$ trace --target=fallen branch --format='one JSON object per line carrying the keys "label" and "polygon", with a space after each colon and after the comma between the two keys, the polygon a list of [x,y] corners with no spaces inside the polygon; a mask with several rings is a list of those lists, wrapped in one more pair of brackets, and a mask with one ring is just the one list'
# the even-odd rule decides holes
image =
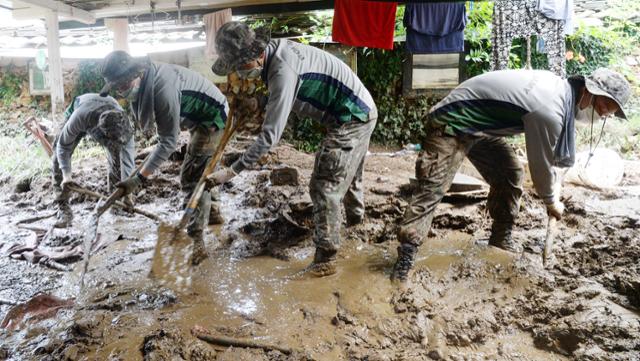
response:
{"label": "fallen branch", "polygon": [[9,305],[10,305],[14,306],[18,304],[18,302],[13,301],[6,299],[0,298],[0,304]]}
{"label": "fallen branch", "polygon": [[47,259],[43,258],[39,263],[43,265],[59,271],[68,272],[72,271],[72,268],[56,261],[51,259]]}
{"label": "fallen branch", "polygon": [[231,347],[229,346],[244,348],[258,348],[267,351],[271,351],[275,350],[287,355],[290,355],[293,351],[290,349],[274,345],[264,344],[250,340],[246,340],[238,339],[226,336],[212,335],[210,331],[201,326],[194,326],[191,330],[192,335],[201,340],[216,345]]}
{"label": "fallen branch", "polygon": [[54,212],[52,213],[43,215],[39,215],[23,219],[16,222],[14,223],[17,225],[27,223],[32,223],[37,221],[55,216],[56,212]]}
{"label": "fallen branch", "polygon": [[[126,210],[143,215],[155,221],[160,221],[160,219],[157,215],[135,207],[130,206],[121,201],[116,201],[115,205]],[[82,187],[72,185],[68,187],[74,191],[81,194],[87,195],[96,199],[107,198],[107,197],[97,192],[92,191]]]}

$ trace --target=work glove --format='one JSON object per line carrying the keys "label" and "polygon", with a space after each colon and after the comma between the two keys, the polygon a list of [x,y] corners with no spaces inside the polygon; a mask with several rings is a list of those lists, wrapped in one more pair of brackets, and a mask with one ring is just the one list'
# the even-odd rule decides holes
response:
{"label": "work glove", "polygon": [[556,179],[553,185],[553,195],[552,202],[546,204],[547,208],[547,212],[549,216],[552,216],[558,220],[560,220],[565,209],[564,204],[559,200],[562,188],[562,184],[560,179]]}
{"label": "work glove", "polygon": [[210,188],[223,184],[227,182],[237,175],[233,169],[229,167],[225,167],[215,172],[207,177],[207,187]]}
{"label": "work glove", "polygon": [[548,215],[553,217],[559,220],[561,219],[565,209],[565,207],[563,203],[557,200],[552,203],[550,203],[546,204],[547,210]]}
{"label": "work glove", "polygon": [[78,184],[74,181],[72,177],[71,172],[64,172],[64,170],[62,175],[63,177],[61,184],[60,185],[63,195],[69,195],[71,191],[69,187],[70,186],[78,186]]}
{"label": "work glove", "polygon": [[147,179],[138,172],[133,176],[127,179],[116,184],[116,187],[120,188],[124,191],[123,197],[124,197],[137,191],[143,184]]}

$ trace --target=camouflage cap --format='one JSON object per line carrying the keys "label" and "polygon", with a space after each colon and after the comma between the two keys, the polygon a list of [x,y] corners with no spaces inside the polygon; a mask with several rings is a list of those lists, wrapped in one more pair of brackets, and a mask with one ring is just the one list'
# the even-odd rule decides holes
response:
{"label": "camouflage cap", "polygon": [[620,73],[604,68],[599,68],[590,75],[584,78],[587,90],[592,94],[607,97],[615,101],[618,105],[619,109],[615,114],[618,118],[627,119],[626,115],[623,108],[629,99],[631,94],[631,87],[628,81]]}
{"label": "camouflage cap", "polygon": [[115,85],[131,77],[146,67],[145,62],[138,59],[134,59],[126,51],[117,50],[108,54],[103,61],[100,71],[106,82],[100,92],[101,96],[105,97]]}
{"label": "camouflage cap", "polygon": [[239,66],[250,62],[259,58],[266,47],[270,38],[268,29],[264,28],[254,30],[250,29],[247,25],[241,22],[231,21],[221,26],[216,35],[216,47],[219,57],[212,66],[212,71],[217,74],[223,76],[228,74],[235,70]]}
{"label": "camouflage cap", "polygon": [[125,111],[117,109],[111,109],[102,112],[99,117],[97,128],[106,140],[122,145],[126,144],[133,134],[133,129]]}

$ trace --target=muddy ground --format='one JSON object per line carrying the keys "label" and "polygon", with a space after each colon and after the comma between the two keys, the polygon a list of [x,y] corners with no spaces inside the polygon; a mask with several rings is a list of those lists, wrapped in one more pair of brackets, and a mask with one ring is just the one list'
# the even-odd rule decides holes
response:
{"label": "muddy ground", "polygon": [[[83,291],[78,288],[81,265],[78,255],[57,262],[70,271],[59,271],[44,263],[35,264],[5,255],[11,245],[28,243],[54,222],[52,217],[26,224],[19,221],[38,215],[51,215],[53,197],[51,183],[45,179],[22,185],[21,192],[4,185],[0,210],[0,317],[4,317],[12,307],[6,303],[21,302],[44,292],[64,300],[74,298],[74,303],[27,318],[0,331],[0,359],[23,360],[640,360],[640,165],[628,162],[623,186],[603,192],[568,185],[563,192],[568,210],[558,229],[555,266],[544,270],[540,254],[547,219],[542,205],[530,189],[525,193],[517,235],[527,251],[517,256],[475,241],[487,236],[490,223],[482,194],[471,197],[449,196],[438,210],[431,236],[420,251],[417,269],[403,288],[387,280],[396,255],[395,224],[406,206],[415,159],[413,152],[395,157],[374,153],[368,157],[365,178],[367,211],[365,224],[344,230],[337,275],[312,280],[298,275],[313,256],[311,206],[307,188],[314,157],[281,144],[255,169],[244,172],[221,191],[225,225],[211,227],[206,242],[210,257],[193,271],[191,288],[183,293],[159,286],[147,277],[156,240],[156,223],[141,216],[107,211],[100,223],[100,233],[106,246],[93,255]],[[179,154],[154,176],[151,184],[137,195],[137,205],[174,222],[179,216]],[[80,246],[96,203],[81,196],[73,197],[74,228],[56,229],[41,247]],[[104,192],[105,161],[98,159],[75,163],[76,178],[90,188]],[[212,345],[195,337],[198,332],[275,345],[287,351]],[[241,139],[228,154],[230,159],[247,144]],[[296,167],[299,182],[295,186],[295,171],[278,169]]]}

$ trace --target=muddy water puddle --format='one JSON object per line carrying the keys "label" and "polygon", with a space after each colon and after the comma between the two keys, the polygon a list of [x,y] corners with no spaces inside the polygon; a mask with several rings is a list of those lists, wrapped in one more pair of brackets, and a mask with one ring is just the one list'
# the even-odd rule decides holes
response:
{"label": "muddy water puddle", "polygon": [[[391,299],[397,288],[387,279],[395,254],[389,254],[386,248],[360,244],[345,244],[338,262],[339,272],[335,275],[323,278],[300,277],[300,273],[310,262],[312,251],[304,251],[294,260],[284,261],[269,257],[234,258],[229,250],[217,250],[193,272],[192,291],[180,296],[175,304],[155,310],[130,310],[139,320],[127,338],[115,337],[96,350],[96,354],[106,357],[114,351],[138,352],[144,335],[168,324],[179,328],[186,336],[195,325],[235,337],[248,338],[307,352],[315,359],[332,360],[344,358],[340,345],[346,332],[336,327],[335,320],[342,311],[369,327],[397,316]],[[509,273],[514,260],[508,253],[477,245],[467,234],[455,234],[450,238],[430,243],[430,247],[423,247],[418,257],[417,269],[428,269],[435,280],[457,271],[456,267],[471,257],[483,268],[504,270]],[[515,282],[507,287],[495,291],[495,277],[480,277],[455,283],[441,295],[440,302],[448,305],[444,312],[449,313],[464,303],[475,302],[492,292],[508,299],[522,292],[528,282]],[[533,348],[531,338],[528,334],[513,330],[508,335],[504,352],[529,356],[546,354]],[[457,347],[453,352],[493,355],[498,343],[490,343],[469,349]],[[140,271],[138,279],[123,279],[122,287],[145,287],[145,273]],[[433,340],[446,328],[446,320],[435,317],[431,331]],[[114,244],[110,251],[123,252],[123,244]]]}

